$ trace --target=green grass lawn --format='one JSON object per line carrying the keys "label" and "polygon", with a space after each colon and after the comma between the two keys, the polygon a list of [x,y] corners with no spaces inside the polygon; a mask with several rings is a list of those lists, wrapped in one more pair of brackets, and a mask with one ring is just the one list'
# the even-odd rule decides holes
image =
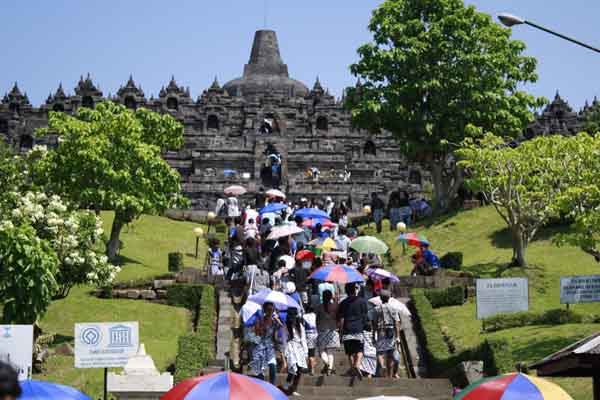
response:
{"label": "green grass lawn", "polygon": [[[577,248],[569,246],[559,248],[552,243],[552,237],[559,232],[559,228],[551,228],[540,232],[537,239],[529,246],[527,258],[530,265],[527,269],[507,268],[512,255],[510,239],[506,226],[493,208],[487,207],[458,213],[432,223],[417,225],[414,230],[427,236],[432,245],[432,249],[440,256],[450,251],[459,251],[464,253],[464,269],[482,277],[501,277],[528,276],[530,286],[530,311],[539,311],[564,307],[560,305],[560,276],[573,275],[600,274],[600,266],[594,259]],[[535,361],[575,341],[600,330],[600,324],[587,324],[517,328],[486,334],[481,333],[481,322],[477,320],[475,302],[471,300],[462,306],[442,308],[434,310],[441,326],[459,352],[476,346],[488,337],[501,337],[509,340],[510,346],[506,351],[510,353],[514,362],[530,362]],[[411,268],[409,257],[402,254],[402,246],[394,242],[397,233],[385,232],[380,236],[390,244],[394,269],[400,274],[406,274]],[[577,400],[587,400],[591,398],[591,379],[562,379],[557,381]],[[572,310],[584,314],[588,312],[598,312],[599,304],[571,305]],[[366,233],[374,232],[371,227]],[[513,365],[504,367],[511,370]]]}
{"label": "green grass lawn", "polygon": [[[168,273],[168,252],[180,252],[184,254],[184,266],[189,267],[199,267],[203,265],[206,247],[204,240],[200,240],[199,258],[195,259],[195,237],[192,229],[201,226],[195,223],[176,221],[162,217],[145,215],[139,219],[124,227],[121,234],[121,240],[125,244],[120,253],[123,268],[116,280],[125,281],[149,278]],[[114,216],[113,212],[102,212],[103,224],[106,235],[110,235],[110,229]]]}
{"label": "green grass lawn", "polygon": [[[54,302],[41,322],[42,329],[47,333],[57,334],[57,343],[68,342],[73,344],[74,324],[78,322],[101,322],[140,321],[140,341],[146,345],[146,350],[153,358],[158,369],[162,371],[175,361],[178,337],[189,331],[191,325],[189,312],[185,309],[140,301],[99,299],[90,295],[91,287],[81,287],[73,289],[66,299]],[[184,253],[184,262],[186,267],[199,267],[204,260],[205,248],[204,241],[201,241],[200,255],[197,261],[193,256],[195,248],[195,238],[191,230],[199,225],[193,223],[173,221],[166,218],[151,216],[144,216],[123,230],[122,237],[124,247],[121,252],[123,268],[117,279],[123,281],[146,279],[167,273],[167,253],[177,251]],[[103,390],[103,370],[74,369],[74,357],[62,356],[52,356],[46,365],[47,372],[36,376],[36,378],[73,386],[84,391],[93,398],[100,398]],[[107,234],[112,223],[113,213],[101,213]]]}

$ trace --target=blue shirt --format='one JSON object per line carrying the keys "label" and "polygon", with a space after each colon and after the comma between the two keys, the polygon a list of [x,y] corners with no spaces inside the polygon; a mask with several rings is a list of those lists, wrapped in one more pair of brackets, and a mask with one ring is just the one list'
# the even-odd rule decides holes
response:
{"label": "blue shirt", "polygon": [[423,256],[425,260],[431,267],[435,268],[439,268],[440,266],[440,262],[437,256],[431,250],[427,249],[423,251]]}

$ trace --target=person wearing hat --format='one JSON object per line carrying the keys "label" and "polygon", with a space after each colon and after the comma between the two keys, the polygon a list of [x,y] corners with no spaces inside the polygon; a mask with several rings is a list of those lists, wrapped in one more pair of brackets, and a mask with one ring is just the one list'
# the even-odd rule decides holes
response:
{"label": "person wearing hat", "polygon": [[394,354],[397,350],[400,339],[401,320],[400,315],[397,309],[390,306],[389,301],[392,293],[388,290],[381,290],[380,294],[381,304],[374,309],[373,328],[375,335],[375,345],[382,377],[398,378],[398,374],[394,374],[394,365],[395,359]]}
{"label": "person wearing hat", "polygon": [[300,305],[301,309],[301,314],[303,314],[303,304],[301,296],[297,291],[296,289],[296,285],[292,281],[288,281],[282,284],[284,293],[291,297],[293,299]]}

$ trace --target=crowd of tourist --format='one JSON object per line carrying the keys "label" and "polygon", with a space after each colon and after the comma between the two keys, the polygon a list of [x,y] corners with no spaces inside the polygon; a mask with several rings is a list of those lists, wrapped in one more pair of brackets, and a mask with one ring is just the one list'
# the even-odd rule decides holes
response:
{"label": "crowd of tourist", "polygon": [[[322,202],[302,200],[296,205],[286,203],[282,197],[270,197],[260,191],[256,197],[257,208],[237,208],[237,201],[227,201],[219,206],[226,207],[227,240],[222,249],[217,239],[210,240],[209,263],[211,275],[220,275],[248,301],[244,307],[250,307],[256,301],[258,307],[242,314],[244,325],[244,353],[250,375],[275,382],[277,371],[285,371],[288,375],[283,389],[289,394],[294,394],[303,374],[337,374],[334,355],[342,348],[348,358],[351,369],[340,373],[359,379],[376,376],[397,378],[401,356],[399,345],[402,315],[411,315],[405,305],[392,297],[390,280],[377,278],[370,274],[371,269],[384,267],[381,255],[360,253],[352,249],[352,241],[359,233],[348,225],[349,208],[345,202],[336,205],[329,196]],[[334,265],[356,273],[357,279],[334,278],[325,280],[313,278],[316,271]],[[374,217],[384,208],[373,195]],[[285,232],[288,227],[293,234],[273,237],[273,233]],[[393,214],[401,219],[408,211],[402,210]],[[406,203],[391,203],[396,208]]]}

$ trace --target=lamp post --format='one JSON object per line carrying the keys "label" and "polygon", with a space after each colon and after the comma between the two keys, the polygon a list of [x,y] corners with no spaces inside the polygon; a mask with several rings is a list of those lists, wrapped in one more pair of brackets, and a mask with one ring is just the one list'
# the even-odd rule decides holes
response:
{"label": "lamp post", "polygon": [[203,236],[204,232],[204,230],[200,227],[198,227],[194,229],[193,232],[196,238],[195,251],[195,256],[196,260],[198,258],[199,248],[199,241],[202,236]]}
{"label": "lamp post", "polygon": [[559,33],[552,30],[544,27],[520,17],[507,13],[502,13],[497,16],[501,23],[507,27],[512,27],[516,25],[521,25],[525,24],[553,35],[581,46],[598,53],[600,53],[600,49],[587,44],[575,39]]}

